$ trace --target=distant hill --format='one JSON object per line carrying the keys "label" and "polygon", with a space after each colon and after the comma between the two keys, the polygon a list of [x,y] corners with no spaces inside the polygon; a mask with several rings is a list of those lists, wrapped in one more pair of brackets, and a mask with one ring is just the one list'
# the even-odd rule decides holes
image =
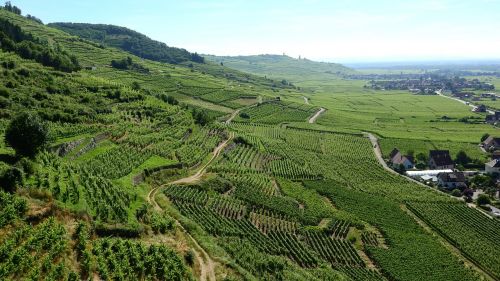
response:
{"label": "distant hill", "polygon": [[78,23],[50,23],[49,26],[62,30],[70,34],[105,45],[121,49],[131,53],[139,57],[160,62],[171,63],[175,64],[187,61],[192,61],[202,63],[205,59],[195,53],[191,53],[182,48],[170,47],[161,42],[153,40],[145,35],[127,28],[113,25]]}
{"label": "distant hill", "polygon": [[294,82],[300,82],[311,79],[319,79],[336,78],[343,75],[355,72],[354,70],[340,64],[334,63],[318,62],[306,59],[298,59],[283,55],[266,55],[244,56],[216,56],[206,55],[205,58],[210,61],[223,64],[228,67],[253,74],[262,75],[279,79],[285,79]]}

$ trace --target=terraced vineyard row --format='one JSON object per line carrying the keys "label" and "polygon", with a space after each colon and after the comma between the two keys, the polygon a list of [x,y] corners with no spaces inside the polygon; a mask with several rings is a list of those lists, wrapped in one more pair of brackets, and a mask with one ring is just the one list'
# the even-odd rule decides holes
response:
{"label": "terraced vineyard row", "polygon": [[[304,107],[300,106],[296,106],[294,104],[276,101],[264,103],[254,107],[248,108],[242,111],[245,115],[240,114],[240,116],[234,120],[240,122],[255,122],[267,124],[277,124],[285,122],[304,122],[309,117],[314,114],[317,108],[310,106]],[[242,117],[243,116],[248,116],[248,118]]]}
{"label": "terraced vineyard row", "polygon": [[500,236],[500,221],[488,217],[479,211],[468,206],[462,203],[436,203],[412,202],[407,205],[418,216],[432,227],[479,265],[496,277],[500,278],[500,248],[500,244],[498,240]]}
{"label": "terraced vineyard row", "polygon": [[186,269],[182,261],[175,252],[163,245],[151,245],[147,246],[143,244],[129,240],[117,239],[108,239],[106,238],[95,241],[92,246],[92,253],[96,261],[96,269],[100,277],[104,280],[146,280],[150,279],[157,280],[181,280],[187,277]]}
{"label": "terraced vineyard row", "polygon": [[37,280],[44,278],[56,280],[78,280],[78,275],[70,269],[68,262],[66,253],[69,245],[69,237],[63,226],[52,218],[34,227],[27,225],[19,228],[0,240],[0,279],[5,280],[5,279],[18,280],[22,279]]}
{"label": "terraced vineyard row", "polygon": [[353,246],[344,240],[336,239],[329,237],[324,233],[313,231],[307,231],[306,234],[308,244],[321,256],[330,262],[334,265],[343,265],[353,267],[364,267],[365,265],[363,261],[357,253]]}
{"label": "terraced vineyard row", "polygon": [[116,179],[124,176],[130,173],[133,169],[141,164],[151,156],[150,151],[140,151],[134,148],[126,146],[121,146],[108,151],[95,157],[85,165],[86,169],[94,174],[110,179]]}

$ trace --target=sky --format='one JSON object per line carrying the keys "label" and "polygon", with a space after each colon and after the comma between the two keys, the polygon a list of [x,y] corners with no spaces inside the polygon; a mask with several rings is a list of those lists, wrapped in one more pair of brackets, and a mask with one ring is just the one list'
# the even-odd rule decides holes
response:
{"label": "sky", "polygon": [[123,0],[12,0],[13,4],[19,6],[25,14],[31,14],[46,22],[79,22],[112,24],[128,27],[170,46],[180,47],[203,54],[226,55],[285,54],[295,57],[299,56],[314,60],[344,62],[423,61],[487,59],[500,59],[500,0],[469,0],[465,1],[443,0],[401,0],[397,1],[381,0],[234,0],[145,0],[139,1]]}

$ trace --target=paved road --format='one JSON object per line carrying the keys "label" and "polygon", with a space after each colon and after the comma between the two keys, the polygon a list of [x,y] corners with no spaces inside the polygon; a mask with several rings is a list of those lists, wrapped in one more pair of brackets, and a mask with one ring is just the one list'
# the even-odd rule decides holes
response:
{"label": "paved road", "polygon": [[[370,133],[364,132],[364,133],[370,140],[372,144],[375,155],[380,164],[384,167],[384,169],[392,173],[400,176],[403,177],[408,180],[427,188],[429,188],[430,187],[426,185],[405,175],[399,173],[395,171],[389,167],[387,165],[383,158],[382,154],[377,137]],[[440,191],[435,190],[438,192]]]}
{"label": "paved road", "polygon": [[[440,90],[435,92],[437,93],[436,94],[443,97],[454,100],[466,105],[470,106],[472,109],[473,112],[475,110],[477,106],[469,102],[456,98],[452,97],[442,94],[442,91]],[[491,110],[487,110],[488,113],[491,114],[495,114],[495,112]]]}

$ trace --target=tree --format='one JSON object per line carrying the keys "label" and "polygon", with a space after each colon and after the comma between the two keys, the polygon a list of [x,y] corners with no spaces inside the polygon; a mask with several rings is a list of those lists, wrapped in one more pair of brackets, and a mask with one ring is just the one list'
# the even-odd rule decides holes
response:
{"label": "tree", "polygon": [[481,142],[484,142],[490,135],[487,133],[483,134],[483,136],[481,138]]}
{"label": "tree", "polygon": [[8,11],[16,14],[19,15],[21,14],[21,9],[16,6],[13,6],[11,3],[11,1],[7,1],[6,3],[5,1],[4,9]]}
{"label": "tree", "polygon": [[240,117],[245,119],[249,119],[251,117],[247,114],[249,113],[243,112],[239,114]]}
{"label": "tree", "polygon": [[491,201],[488,195],[484,194],[480,194],[477,199],[477,204],[479,205],[483,205],[490,204],[491,202]]}
{"label": "tree", "polygon": [[397,172],[401,174],[405,174],[406,173],[406,169],[404,165],[402,164],[397,165],[394,169]]}
{"label": "tree", "polygon": [[198,110],[194,109],[192,112],[192,115],[196,124],[203,126],[209,123],[211,120],[210,116],[209,116],[205,110]]}
{"label": "tree", "polygon": [[418,161],[426,163],[427,161],[427,156],[423,153],[418,153],[416,156],[416,158]]}
{"label": "tree", "polygon": [[204,62],[204,57],[201,56],[196,53],[192,53],[194,54],[191,54],[191,61],[198,63],[199,63],[203,64]]}
{"label": "tree", "polygon": [[46,145],[48,141],[48,129],[45,123],[36,115],[29,113],[21,113],[14,118],[8,126],[5,132],[5,139],[6,143],[13,148],[18,156],[23,156],[32,157],[36,155],[36,153]]}
{"label": "tree", "polygon": [[460,150],[457,154],[455,162],[458,164],[464,165],[468,164],[471,160],[466,153],[467,152],[461,151]]}

